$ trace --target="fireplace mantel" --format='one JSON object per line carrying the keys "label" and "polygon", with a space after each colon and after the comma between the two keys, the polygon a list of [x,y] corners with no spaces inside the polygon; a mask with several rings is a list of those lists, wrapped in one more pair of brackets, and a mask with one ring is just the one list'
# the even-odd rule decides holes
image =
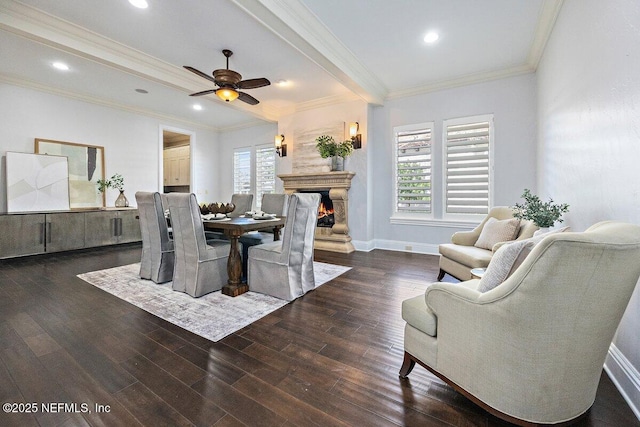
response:
{"label": "fireplace mantel", "polygon": [[302,191],[317,190],[328,190],[333,204],[335,223],[332,227],[316,227],[314,248],[318,249],[344,253],[349,253],[355,251],[349,231],[348,224],[348,191],[351,186],[351,181],[355,173],[347,171],[335,171],[331,172],[305,173],[299,174],[282,174],[277,176],[283,181],[284,190],[288,194]]}

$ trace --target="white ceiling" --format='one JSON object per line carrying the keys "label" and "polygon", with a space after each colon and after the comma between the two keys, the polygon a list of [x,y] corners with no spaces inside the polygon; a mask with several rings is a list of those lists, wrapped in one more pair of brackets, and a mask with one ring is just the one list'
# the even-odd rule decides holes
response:
{"label": "white ceiling", "polygon": [[[0,80],[168,119],[223,130],[252,125],[263,120],[274,121],[281,115],[349,99],[361,99],[379,105],[387,99],[468,83],[534,71],[563,0],[195,0],[183,1],[149,0],[149,9],[136,9],[126,0],[21,0],[0,0]],[[224,103],[214,96],[188,97],[191,93],[214,88],[212,83],[183,69],[182,65],[190,65],[206,73],[225,66],[225,59],[221,52],[224,48],[234,50],[229,66],[247,78],[266,77],[272,82],[271,86],[246,91],[262,102],[254,107],[241,102]],[[437,43],[428,46],[422,39],[426,32],[433,29],[441,35]],[[50,67],[53,61],[65,61],[72,69],[62,73]],[[202,112],[191,109],[194,102],[203,105]],[[275,85],[278,80],[287,80],[288,86]],[[137,88],[148,90],[148,94],[136,93]]]}

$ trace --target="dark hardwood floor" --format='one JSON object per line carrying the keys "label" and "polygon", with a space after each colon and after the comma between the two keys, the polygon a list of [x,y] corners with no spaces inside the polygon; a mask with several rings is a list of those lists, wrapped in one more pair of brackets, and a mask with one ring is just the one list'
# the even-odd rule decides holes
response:
{"label": "dark hardwood floor", "polygon": [[[489,426],[504,425],[418,366],[406,381],[398,378],[403,354],[402,300],[420,294],[437,276],[437,257],[384,251],[344,255],[316,251],[316,260],[354,267],[349,272],[215,344],[147,313],[77,278],[76,274],[140,261],[140,246],[134,245],[0,261],[0,402],[36,403],[37,413],[0,413],[0,426],[82,426],[167,426],[200,425],[231,426]],[[595,405],[579,426],[640,426],[638,422],[606,374],[602,375]],[[58,413],[43,414],[41,404],[46,404]]]}

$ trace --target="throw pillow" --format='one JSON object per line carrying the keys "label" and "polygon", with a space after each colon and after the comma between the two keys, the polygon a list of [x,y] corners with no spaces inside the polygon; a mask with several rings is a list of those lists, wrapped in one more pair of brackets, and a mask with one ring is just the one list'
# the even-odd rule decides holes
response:
{"label": "throw pillow", "polygon": [[535,245],[535,243],[529,239],[518,241],[501,246],[494,254],[485,272],[478,285],[477,290],[482,293],[486,292],[500,285],[524,260],[528,254]]}
{"label": "throw pillow", "polygon": [[511,219],[501,220],[491,217],[485,224],[481,232],[479,237],[474,246],[491,250],[496,243],[515,239],[519,230],[520,220],[515,218]]}
{"label": "throw pillow", "polygon": [[477,290],[480,292],[486,292],[494,288],[499,285],[512,275],[515,271],[524,261],[533,248],[548,235],[562,232],[569,231],[570,227],[566,226],[528,239],[507,243],[499,248],[495,253],[488,266],[485,273],[479,283]]}

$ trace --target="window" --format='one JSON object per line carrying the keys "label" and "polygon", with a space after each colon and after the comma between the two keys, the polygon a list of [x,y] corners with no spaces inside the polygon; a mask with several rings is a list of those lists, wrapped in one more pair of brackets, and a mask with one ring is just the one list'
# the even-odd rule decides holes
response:
{"label": "window", "polygon": [[234,150],[234,194],[251,193],[251,153],[250,148],[242,148]]}
{"label": "window", "polygon": [[445,120],[444,125],[444,137],[443,164],[445,189],[443,193],[444,207],[444,217],[450,219],[467,217],[471,215],[487,215],[490,204],[490,153],[493,125],[492,116],[478,116],[459,119]]}
{"label": "window", "polygon": [[272,144],[264,144],[256,147],[256,208],[259,209],[261,208],[262,195],[266,193],[275,193],[275,151]]}
{"label": "window", "polygon": [[394,129],[395,136],[396,180],[395,213],[405,213],[411,215],[430,216],[432,212],[432,145],[433,122],[418,125],[398,127]]}

